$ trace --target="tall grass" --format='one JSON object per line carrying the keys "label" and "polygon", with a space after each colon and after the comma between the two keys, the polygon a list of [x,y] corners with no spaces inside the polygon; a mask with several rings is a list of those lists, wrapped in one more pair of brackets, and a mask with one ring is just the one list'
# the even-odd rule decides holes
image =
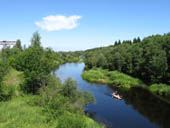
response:
{"label": "tall grass", "polygon": [[21,98],[21,96],[13,98],[14,99],[4,102],[0,102],[0,128],[101,128],[101,125],[100,125],[96,123],[91,119],[83,115],[72,113],[68,113],[66,110],[65,113],[61,115],[55,120],[53,120],[47,121],[48,117],[48,114],[46,114],[42,111],[44,110],[43,107],[37,106],[36,105],[32,103],[37,97],[38,96],[29,95],[25,95],[23,96]]}
{"label": "tall grass", "polygon": [[157,95],[165,97],[169,99],[170,97],[170,86],[169,86],[165,84],[154,84],[150,86],[149,89],[150,91]]}
{"label": "tall grass", "polygon": [[132,87],[140,86],[141,87],[145,87],[144,83],[138,79],[119,72],[117,71],[109,71],[98,68],[96,69],[92,69],[88,71],[86,71],[82,74],[82,78],[90,82],[102,83],[107,84],[113,85],[120,86],[124,88],[128,89]]}
{"label": "tall grass", "polygon": [[3,84],[2,89],[5,94],[9,94],[10,92],[10,95],[14,96],[18,96],[22,93],[20,89],[20,83],[21,85],[24,79],[23,78],[23,73],[15,70],[16,69],[11,68],[6,76],[4,76],[2,86]]}
{"label": "tall grass", "polygon": [[22,96],[14,98],[13,99],[6,102],[1,102],[0,105],[0,127],[3,128],[47,128],[51,125],[47,124],[46,124],[44,115],[40,114],[42,113],[42,108],[36,106],[32,106],[27,103],[31,96],[27,96],[21,97]]}
{"label": "tall grass", "polygon": [[165,84],[154,84],[149,86],[145,85],[142,81],[136,78],[134,78],[125,74],[121,73],[117,71],[109,71],[98,68],[96,69],[92,69],[84,72],[83,71],[82,78],[90,82],[101,83],[107,84],[115,86],[119,86],[123,88],[128,90],[132,87],[140,87],[148,90],[160,99],[166,102],[170,103],[169,98],[170,100],[170,86]]}
{"label": "tall grass", "polygon": [[[3,78],[3,81],[2,90],[5,95],[8,96],[8,100],[6,100],[2,102],[0,102],[0,128],[99,128],[103,127],[102,125],[98,124],[94,121],[88,117],[83,114],[85,113],[79,113],[77,110],[74,112],[69,111],[61,106],[53,111],[51,109],[51,111],[56,113],[60,113],[60,115],[56,118],[52,118],[51,113],[50,114],[45,111],[47,108],[39,104],[41,97],[40,95],[27,95],[21,92],[20,85],[24,80],[22,72],[19,72],[14,69],[10,69],[9,73]],[[59,104],[60,104],[64,103],[63,102],[62,100]],[[56,100],[60,99],[56,96]],[[61,110],[63,110],[63,113],[61,113]],[[51,81],[54,82],[54,80]]]}

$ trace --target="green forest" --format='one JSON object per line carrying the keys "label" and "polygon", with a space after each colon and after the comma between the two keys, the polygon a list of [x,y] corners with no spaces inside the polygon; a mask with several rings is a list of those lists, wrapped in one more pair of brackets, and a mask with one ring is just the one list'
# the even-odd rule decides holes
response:
{"label": "green forest", "polygon": [[0,29],[1,27],[0,36],[0,128],[170,128],[170,0],[0,0]]}
{"label": "green forest", "polygon": [[105,126],[97,123],[84,114],[83,107],[91,103],[96,103],[93,95],[86,91],[81,91],[77,89],[77,83],[70,78],[66,79],[62,84],[61,80],[51,73],[54,71],[62,64],[68,62],[72,62],[79,61],[82,54],[81,52],[69,53],[59,52],[55,52],[49,48],[43,48],[41,45],[41,38],[38,32],[35,32],[31,40],[31,45],[27,47],[22,47],[20,40],[17,40],[16,45],[11,48],[7,46],[4,46],[0,53],[0,118],[0,128],[15,128],[13,127],[21,128],[84,128],[86,127],[91,128],[100,128]]}
{"label": "green forest", "polygon": [[81,78],[93,83],[102,83],[121,88],[123,92],[127,95],[133,91],[134,93],[135,88],[140,88],[146,90],[151,93],[162,101],[169,103],[170,93],[170,33],[162,35],[154,35],[141,39],[138,37],[132,40],[120,41],[116,41],[113,45],[105,47],[96,48],[83,51],[67,52],[56,52],[49,48],[44,48],[41,44],[41,38],[38,32],[35,32],[31,39],[31,43],[28,47],[22,46],[22,42],[18,39],[14,47],[4,46],[0,52],[0,127],[5,128],[11,128],[15,127],[20,128],[38,128],[36,127],[46,128],[104,128],[105,126],[96,122],[85,114],[83,107],[89,104],[95,104],[95,99],[93,95],[87,91],[82,91],[77,88],[77,82],[68,77],[63,83],[53,72],[58,69],[60,65],[67,63],[85,63],[85,68]]}
{"label": "green forest", "polygon": [[86,71],[82,75],[83,78],[87,80],[92,82],[103,83],[121,86],[125,88],[135,87],[133,86],[140,87],[138,86],[145,88],[149,90],[155,94],[164,98],[169,102],[170,94],[170,37],[170,33],[162,35],[155,35],[147,37],[143,39],[137,38],[132,39],[134,40],[117,41],[112,45],[107,47],[103,47],[92,49],[85,51],[85,56],[84,60],[86,67],[85,66]]}

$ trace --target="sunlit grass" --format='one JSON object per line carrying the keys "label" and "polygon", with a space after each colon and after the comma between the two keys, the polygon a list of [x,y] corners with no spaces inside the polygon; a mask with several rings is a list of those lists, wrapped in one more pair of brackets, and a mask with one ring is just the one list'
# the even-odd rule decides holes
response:
{"label": "sunlit grass", "polygon": [[16,69],[11,68],[9,71],[9,72],[5,77],[4,75],[3,82],[3,86],[2,86],[4,90],[8,91],[11,90],[12,90],[14,94],[12,95],[19,96],[20,92],[21,93],[20,89],[20,85],[23,81],[23,73],[15,70]]}
{"label": "sunlit grass", "polygon": [[149,89],[149,90],[155,94],[165,97],[166,97],[170,98],[170,86],[169,86],[165,84],[154,84],[150,86]]}
{"label": "sunlit grass", "polygon": [[[84,128],[99,128],[103,127],[102,125],[98,124],[94,121],[88,117],[83,114],[77,113],[72,113],[66,110],[65,109],[64,114],[61,114],[58,118],[54,119],[50,117],[49,117],[48,113],[44,112],[44,108],[37,104],[39,97],[40,99],[39,95],[27,95],[22,93],[20,88],[20,84],[22,83],[24,78],[22,72],[19,72],[14,69],[11,68],[8,73],[4,78],[3,80],[3,84],[2,88],[4,93],[7,95],[12,95],[12,97],[6,101],[2,102],[0,102],[0,128],[77,128],[75,127]],[[58,111],[60,110],[55,110]]]}
{"label": "sunlit grass", "polygon": [[48,117],[43,111],[43,108],[39,106],[37,106],[32,103],[35,97],[37,96],[29,95],[23,95],[25,96],[21,96],[13,98],[13,99],[6,102],[1,102],[0,105],[0,128],[62,128],[73,128],[79,126],[77,127],[84,128],[99,128],[104,127],[98,124],[91,119],[87,117],[84,115],[72,113],[65,111],[65,113],[59,116],[57,119],[53,120],[47,121]]}
{"label": "sunlit grass", "polygon": [[82,77],[84,79],[90,82],[99,83],[109,84],[110,85],[123,87],[121,88],[126,89],[130,89],[132,87],[140,87],[148,90],[156,96],[162,100],[166,102],[170,103],[169,98],[170,100],[170,86],[165,84],[154,84],[149,86],[145,85],[142,81],[136,78],[134,78],[130,76],[123,73],[121,73],[117,71],[109,71],[98,68],[97,69],[93,69],[83,72]]}
{"label": "sunlit grass", "polygon": [[3,128],[48,128],[49,126],[49,125],[45,123],[45,119],[43,115],[41,114],[42,112],[42,108],[36,106],[32,106],[27,103],[31,96],[27,96],[21,97],[22,96],[14,98],[13,99],[6,102],[1,102],[0,105],[0,127]]}
{"label": "sunlit grass", "polygon": [[108,84],[120,86],[124,88],[127,88],[128,89],[132,87],[137,86],[145,87],[144,83],[138,79],[119,72],[117,71],[109,71],[98,68],[99,69],[92,69],[88,71],[85,71],[82,75],[83,79],[88,80],[86,81],[92,82]]}

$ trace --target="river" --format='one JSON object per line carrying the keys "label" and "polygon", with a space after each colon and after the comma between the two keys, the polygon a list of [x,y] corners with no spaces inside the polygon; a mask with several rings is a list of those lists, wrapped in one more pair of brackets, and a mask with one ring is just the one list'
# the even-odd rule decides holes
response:
{"label": "river", "polygon": [[112,98],[111,95],[113,91],[118,91],[118,90],[106,85],[100,84],[96,84],[90,83],[86,81],[81,78],[81,75],[84,69],[84,63],[76,64],[78,63],[66,63],[68,64],[61,65],[57,71],[55,73],[63,82],[66,78],[71,77],[72,79],[77,81],[78,87],[81,90],[86,90],[92,93],[94,96],[96,100],[96,104],[91,104],[84,108],[89,113],[92,118],[98,122],[105,124],[107,128],[170,128],[170,105],[158,99],[145,90],[139,89],[132,89],[127,93],[128,92],[119,91],[119,93],[123,98],[123,100],[117,100]]}

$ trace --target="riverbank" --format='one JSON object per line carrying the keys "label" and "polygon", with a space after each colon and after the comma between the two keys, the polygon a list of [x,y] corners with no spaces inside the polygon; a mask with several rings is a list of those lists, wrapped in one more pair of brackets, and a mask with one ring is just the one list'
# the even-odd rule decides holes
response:
{"label": "riverbank", "polygon": [[113,85],[121,87],[125,89],[131,89],[129,88],[139,86],[145,88],[146,86],[143,82],[136,78],[134,78],[125,74],[121,73],[117,71],[109,71],[98,68],[94,69],[93,69],[86,71],[84,71],[82,75],[81,75],[83,79],[84,79],[90,82],[106,84]]}
{"label": "riverbank", "polygon": [[[72,113],[70,113],[67,111],[58,118],[54,120],[52,120],[52,119],[48,121],[51,117],[47,117],[49,116],[48,114],[44,114],[44,108],[33,104],[33,102],[36,98],[36,96],[28,95],[24,95],[22,96],[15,97],[8,101],[0,103],[1,107],[0,108],[0,127],[3,128],[15,127],[30,128],[59,128],[63,127],[65,128],[69,127],[74,128],[74,126],[80,126],[80,128],[83,124],[86,128],[91,128],[93,127],[98,128],[102,128],[100,125],[93,121],[94,120],[84,115]],[[77,119],[78,117],[78,121]]]}
{"label": "riverbank", "polygon": [[[62,98],[63,97],[58,97],[59,101],[55,102],[58,106],[58,107],[59,108],[54,111],[56,113],[60,113],[60,117],[54,118],[52,114],[49,113],[53,110],[46,111],[46,110],[43,106],[39,104],[39,99],[41,99],[39,95],[24,94],[21,89],[21,84],[22,84],[24,80],[23,73],[16,70],[12,68],[10,68],[8,73],[4,76],[3,81],[2,89],[3,95],[7,98],[0,102],[0,126],[1,128],[12,127],[33,128],[41,127],[42,128],[49,128],[54,127],[58,128],[63,127],[72,127],[70,128],[79,127],[87,127],[104,128],[104,126],[97,123],[92,119],[88,117],[84,114],[76,110],[75,111],[77,112],[66,110],[63,105],[66,99]],[[64,113],[61,113],[61,110],[64,110]]]}
{"label": "riverbank", "polygon": [[170,86],[169,86],[165,84],[154,84],[149,86],[145,84],[140,80],[136,78],[134,78],[126,74],[118,72],[119,71],[112,71],[104,70],[100,68],[94,68],[96,69],[87,70],[89,71],[84,71],[81,76],[82,76],[83,79],[89,81],[89,82],[98,83],[106,84],[115,86],[120,87],[123,89],[128,90],[132,88],[133,87],[138,87],[149,90],[152,93],[156,96],[165,101],[169,103],[170,103],[169,99],[170,97]]}

